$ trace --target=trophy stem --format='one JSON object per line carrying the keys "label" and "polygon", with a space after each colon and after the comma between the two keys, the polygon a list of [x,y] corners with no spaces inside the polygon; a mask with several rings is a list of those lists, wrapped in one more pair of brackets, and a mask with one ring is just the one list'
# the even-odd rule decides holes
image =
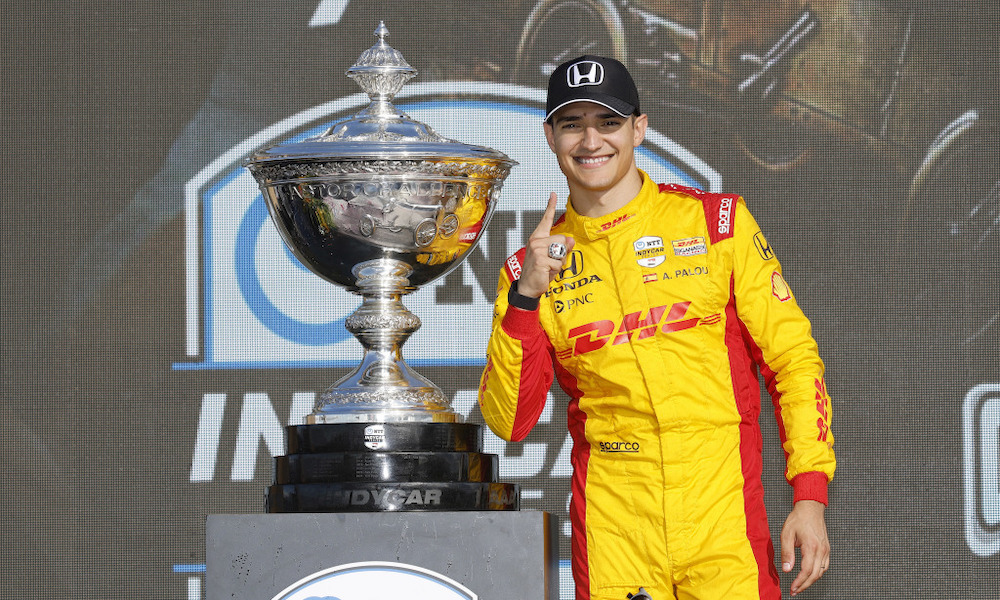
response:
{"label": "trophy stem", "polygon": [[363,346],[365,353],[359,366],[320,396],[315,410],[306,419],[309,424],[319,423],[417,421],[456,422],[460,419],[450,408],[450,403],[438,387],[408,367],[402,357],[402,344],[421,326],[420,319],[402,305],[400,297],[414,290],[407,279],[413,269],[405,263],[387,257],[358,263],[352,271],[356,279],[356,292],[363,297],[362,305],[346,319],[346,327]]}

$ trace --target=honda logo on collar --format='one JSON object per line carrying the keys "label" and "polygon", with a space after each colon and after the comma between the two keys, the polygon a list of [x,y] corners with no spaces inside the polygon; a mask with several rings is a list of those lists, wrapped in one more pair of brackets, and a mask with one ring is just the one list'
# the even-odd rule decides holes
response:
{"label": "honda logo on collar", "polygon": [[566,73],[569,87],[579,87],[587,85],[599,85],[603,82],[604,76],[604,67],[600,63],[593,61],[580,61],[570,66]]}

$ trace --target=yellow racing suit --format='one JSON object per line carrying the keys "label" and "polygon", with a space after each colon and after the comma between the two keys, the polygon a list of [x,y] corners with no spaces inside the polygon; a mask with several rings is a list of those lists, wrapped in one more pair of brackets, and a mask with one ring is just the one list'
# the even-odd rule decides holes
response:
{"label": "yellow racing suit", "polygon": [[761,409],[759,371],[772,397],[795,500],[827,501],[827,485],[835,470],[830,402],[824,383],[824,371],[808,322],[782,276],[781,267],[741,197],[673,185],[656,185],[644,174],[640,194],[620,210],[597,219],[576,214],[571,202],[551,230],[577,241],[563,269],[533,311],[508,305],[508,290],[519,276],[524,249],[509,258],[501,272],[486,366],[480,382],[479,403],[485,422],[503,439],[521,441],[537,422],[554,375],[569,398],[568,425],[572,439],[572,565],[577,599],[623,599],[643,586],[655,600],[781,598],[764,505],[762,483],[762,438],[757,420]]}

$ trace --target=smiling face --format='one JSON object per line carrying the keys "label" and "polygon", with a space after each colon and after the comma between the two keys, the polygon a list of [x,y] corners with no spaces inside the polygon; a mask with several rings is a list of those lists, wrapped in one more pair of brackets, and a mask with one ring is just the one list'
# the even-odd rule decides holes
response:
{"label": "smiling face", "polygon": [[603,106],[592,102],[574,102],[557,111],[545,125],[546,138],[567,180],[575,209],[586,216],[600,216],[616,210],[633,198],[641,187],[641,178],[635,164],[634,150],[643,141],[648,120],[646,115],[623,117]]}

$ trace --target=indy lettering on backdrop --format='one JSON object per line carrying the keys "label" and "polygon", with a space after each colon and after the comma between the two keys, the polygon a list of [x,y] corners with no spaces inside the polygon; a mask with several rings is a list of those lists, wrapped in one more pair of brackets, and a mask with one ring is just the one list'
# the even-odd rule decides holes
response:
{"label": "indy lettering on backdrop", "polygon": [[[285,453],[285,441],[283,427],[268,393],[262,392],[248,392],[243,394],[239,420],[233,447],[230,481],[252,481],[255,477],[260,446],[262,441],[272,457]],[[226,393],[204,393],[202,401],[196,438],[191,462],[190,481],[194,483],[214,481],[223,434],[224,416],[227,397]],[[304,423],[304,419],[312,410],[316,396],[316,392],[294,392],[287,424],[296,425]]]}

